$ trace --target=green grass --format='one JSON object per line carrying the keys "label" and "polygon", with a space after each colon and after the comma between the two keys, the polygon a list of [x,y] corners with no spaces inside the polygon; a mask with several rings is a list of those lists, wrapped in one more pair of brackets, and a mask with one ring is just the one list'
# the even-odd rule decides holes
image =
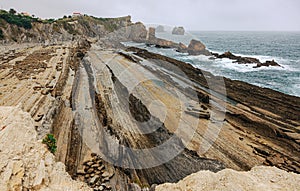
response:
{"label": "green grass", "polygon": [[42,143],[46,144],[51,153],[55,154],[54,153],[56,152],[57,148],[56,143],[56,139],[55,139],[53,134],[47,134],[45,138],[43,139]]}

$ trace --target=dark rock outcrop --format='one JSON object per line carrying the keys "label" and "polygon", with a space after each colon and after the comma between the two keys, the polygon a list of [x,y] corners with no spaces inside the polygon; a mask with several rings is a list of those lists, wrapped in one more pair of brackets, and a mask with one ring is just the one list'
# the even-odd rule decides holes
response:
{"label": "dark rock outcrop", "polygon": [[276,62],[273,60],[271,61],[267,61],[264,63],[259,63],[255,66],[254,67],[254,68],[258,68],[264,66],[268,67],[271,66],[279,66],[280,68],[280,65]]}
{"label": "dark rock outcrop", "polygon": [[217,53],[213,53],[211,54],[217,58],[221,58],[220,59],[224,58],[228,58],[229,59],[234,60],[233,63],[244,64],[255,64],[257,65],[252,68],[258,68],[264,66],[268,67],[271,66],[281,66],[278,63],[273,60],[271,61],[267,61],[264,63],[260,62],[260,60],[256,58],[248,57],[237,56],[233,54],[229,51],[220,55]]}
{"label": "dark rock outcrop", "polygon": [[237,56],[233,54],[229,51],[227,52],[226,52],[220,55],[216,54],[213,54],[218,58],[228,58],[232,60],[236,60],[233,62],[237,63],[242,64],[247,64],[254,63],[258,64],[261,62],[258,59],[249,57],[245,57]]}
{"label": "dark rock outcrop", "polygon": [[172,34],[175,35],[184,35],[185,33],[185,29],[182,27],[174,27],[173,31],[172,29]]}

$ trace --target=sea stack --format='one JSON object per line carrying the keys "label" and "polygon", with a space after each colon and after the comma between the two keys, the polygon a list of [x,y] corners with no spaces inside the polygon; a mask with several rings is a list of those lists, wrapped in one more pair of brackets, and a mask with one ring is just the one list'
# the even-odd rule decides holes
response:
{"label": "sea stack", "polygon": [[185,29],[182,27],[174,27],[173,31],[172,29],[172,34],[175,35],[184,35],[185,33]]}
{"label": "sea stack", "polygon": [[164,26],[160,25],[156,27],[156,32],[165,32]]}

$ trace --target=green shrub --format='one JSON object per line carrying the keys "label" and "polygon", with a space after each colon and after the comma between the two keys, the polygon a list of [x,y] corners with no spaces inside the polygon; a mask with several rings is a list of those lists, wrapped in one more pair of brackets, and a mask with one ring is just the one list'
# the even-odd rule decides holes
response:
{"label": "green shrub", "polygon": [[54,153],[56,152],[57,148],[56,143],[56,139],[55,139],[53,134],[47,134],[45,138],[43,139],[42,143],[46,144],[51,153],[55,154]]}
{"label": "green shrub", "polygon": [[50,24],[55,22],[55,19],[49,19],[45,20],[47,22],[45,23],[50,23]]}
{"label": "green shrub", "polygon": [[0,18],[1,18],[7,22],[7,23],[16,25],[20,27],[22,27],[26,29],[31,29],[32,27],[32,22],[36,22],[38,20],[37,18],[33,18],[29,16],[25,16],[20,14],[17,15],[13,14],[3,11],[1,11],[0,14]]}

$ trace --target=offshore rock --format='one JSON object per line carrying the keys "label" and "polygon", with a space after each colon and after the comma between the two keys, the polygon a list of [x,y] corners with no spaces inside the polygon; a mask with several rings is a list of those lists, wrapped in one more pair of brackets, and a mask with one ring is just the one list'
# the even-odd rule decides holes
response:
{"label": "offshore rock", "polygon": [[160,25],[156,27],[156,32],[165,32],[164,26]]}
{"label": "offshore rock", "polygon": [[208,56],[212,54],[207,50],[206,51],[206,46],[201,42],[197,40],[192,39],[190,42],[189,47],[188,45],[187,51],[189,54],[190,55],[204,55]]}
{"label": "offshore rock", "polygon": [[217,58],[227,58],[233,60],[234,60],[233,63],[244,64],[255,64],[257,65],[252,68],[258,68],[264,66],[268,67],[271,66],[281,66],[278,63],[273,60],[271,61],[267,61],[264,63],[260,62],[260,60],[256,58],[248,57],[237,56],[233,54],[229,51],[220,55],[217,53],[213,53],[211,54]]}
{"label": "offshore rock", "polygon": [[185,29],[182,27],[174,27],[172,31],[172,34],[175,35],[184,35],[185,33]]}

